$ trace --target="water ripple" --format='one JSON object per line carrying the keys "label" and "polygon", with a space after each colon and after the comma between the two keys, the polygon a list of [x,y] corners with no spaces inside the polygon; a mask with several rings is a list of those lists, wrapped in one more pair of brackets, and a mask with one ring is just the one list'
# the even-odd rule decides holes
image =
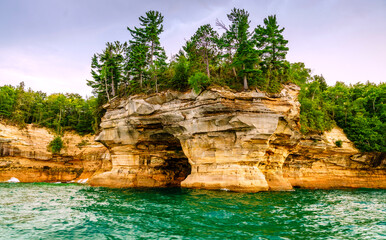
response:
{"label": "water ripple", "polygon": [[74,184],[48,184],[44,183],[28,184],[0,183],[0,239],[166,239],[385,239],[386,225],[385,215],[386,211],[386,191],[365,189],[349,190],[299,190],[292,192],[267,192],[254,194],[199,190],[175,189],[117,189],[95,188]]}

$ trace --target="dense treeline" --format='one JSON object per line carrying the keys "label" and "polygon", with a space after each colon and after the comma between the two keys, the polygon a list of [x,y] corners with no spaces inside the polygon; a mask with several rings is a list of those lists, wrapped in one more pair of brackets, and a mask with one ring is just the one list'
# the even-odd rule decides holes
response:
{"label": "dense treeline", "polygon": [[66,130],[74,130],[81,134],[94,133],[98,126],[95,111],[97,108],[97,99],[93,97],[86,100],[82,98],[79,94],[52,94],[47,96],[47,94],[39,91],[34,91],[30,89],[26,90],[22,81],[19,86],[15,87],[8,85],[0,86],[0,119],[8,120],[22,127],[26,124],[34,123],[39,126],[47,127],[55,131],[58,136]]}
{"label": "dense treeline", "polygon": [[304,74],[308,80],[301,85],[301,91],[299,96],[299,100],[301,104],[301,129],[303,133],[315,131],[320,132],[330,130],[333,126],[337,125],[343,129],[347,136],[355,145],[359,150],[367,152],[371,151],[382,152],[386,152],[386,107],[384,103],[386,102],[386,83],[381,83],[378,85],[367,82],[366,84],[358,83],[354,85],[346,85],[342,82],[338,82],[333,86],[327,86],[323,76],[309,76],[309,70],[305,69]]}

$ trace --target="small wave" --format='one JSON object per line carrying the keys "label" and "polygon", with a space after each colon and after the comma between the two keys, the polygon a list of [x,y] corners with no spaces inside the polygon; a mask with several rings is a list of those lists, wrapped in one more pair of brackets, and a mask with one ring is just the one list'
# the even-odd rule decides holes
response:
{"label": "small wave", "polygon": [[20,180],[14,177],[12,177],[7,181],[5,182],[12,183],[19,183],[20,181]]}

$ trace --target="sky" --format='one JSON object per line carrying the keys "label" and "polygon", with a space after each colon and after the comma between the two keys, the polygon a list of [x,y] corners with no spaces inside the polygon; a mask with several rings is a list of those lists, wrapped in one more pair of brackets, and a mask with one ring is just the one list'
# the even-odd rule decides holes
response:
{"label": "sky", "polygon": [[92,54],[102,52],[107,42],[119,41],[124,42],[131,39],[127,27],[139,26],[138,18],[150,10],[160,11],[164,17],[164,31],[161,35],[161,42],[169,57],[177,52],[202,24],[210,24],[217,30],[215,23],[217,18],[228,25],[227,16],[233,7],[246,9],[250,14],[251,28],[261,25],[267,16],[276,14],[279,25],[285,28],[283,35],[289,41],[287,59],[291,62],[304,62],[306,66],[311,69],[313,74],[323,74],[328,84],[333,86],[338,80],[348,84],[368,81],[378,83],[386,81],[386,0],[220,0],[143,0],[139,1],[129,0],[0,0],[0,85],[9,84],[16,86],[23,80],[26,87],[49,93],[78,93],[85,97],[92,95],[92,89],[86,85],[86,79],[91,79],[90,68]]}

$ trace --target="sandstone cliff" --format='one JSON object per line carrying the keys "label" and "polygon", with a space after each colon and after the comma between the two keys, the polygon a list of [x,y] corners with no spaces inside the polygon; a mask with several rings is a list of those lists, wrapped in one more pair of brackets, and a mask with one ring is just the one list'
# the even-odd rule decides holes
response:
{"label": "sandstone cliff", "polygon": [[[386,188],[386,166],[384,154],[361,154],[352,146],[339,128],[323,135],[303,136],[299,131],[299,103],[297,99],[299,88],[295,85],[288,85],[278,94],[268,95],[258,91],[253,91],[237,93],[219,88],[212,88],[197,95],[192,92],[182,93],[170,91],[148,96],[139,95],[113,101],[105,106],[107,111],[101,122],[101,133],[95,138],[109,149],[112,161],[112,170],[95,176],[91,179],[90,184],[94,186],[121,187],[156,187],[177,186],[208,189],[225,189],[235,191],[254,192],[272,190],[289,190],[294,187],[317,188],[361,187]],[[340,148],[335,146],[335,140],[342,140],[345,144]]]}
{"label": "sandstone cliff", "polygon": [[[54,137],[48,130],[30,125],[23,129],[0,123],[0,182],[16,177],[22,182],[60,182],[77,181],[90,178],[89,183],[94,186],[119,187],[160,187],[179,186],[191,188],[216,189],[251,192],[274,190],[289,190],[295,187],[320,189],[354,187],[386,188],[386,166],[385,153],[373,153],[363,154],[355,149],[339,127],[325,133],[304,136],[299,131],[299,104],[297,97],[299,90],[294,84],[284,88],[280,94],[269,95],[258,91],[253,91],[237,93],[219,88],[213,88],[198,94],[191,92],[183,93],[170,91],[151,95],[137,95],[122,99],[116,99],[105,106],[107,111],[102,120],[100,133],[94,141],[94,136],[81,137],[75,134],[68,133],[63,137],[66,148],[58,155],[53,155],[47,151],[47,146]],[[334,146],[337,140],[343,141],[342,147]]]}
{"label": "sandstone cliff", "polygon": [[22,182],[55,182],[84,181],[94,175],[111,169],[111,165],[108,152],[102,144],[95,142],[93,136],[86,136],[82,137],[76,134],[70,133],[66,133],[63,138],[65,146],[60,155],[52,155],[47,149],[48,144],[55,137],[47,129],[35,127],[27,124],[26,128],[21,129],[17,127],[0,123],[0,182],[6,181],[13,177],[17,178]]}

